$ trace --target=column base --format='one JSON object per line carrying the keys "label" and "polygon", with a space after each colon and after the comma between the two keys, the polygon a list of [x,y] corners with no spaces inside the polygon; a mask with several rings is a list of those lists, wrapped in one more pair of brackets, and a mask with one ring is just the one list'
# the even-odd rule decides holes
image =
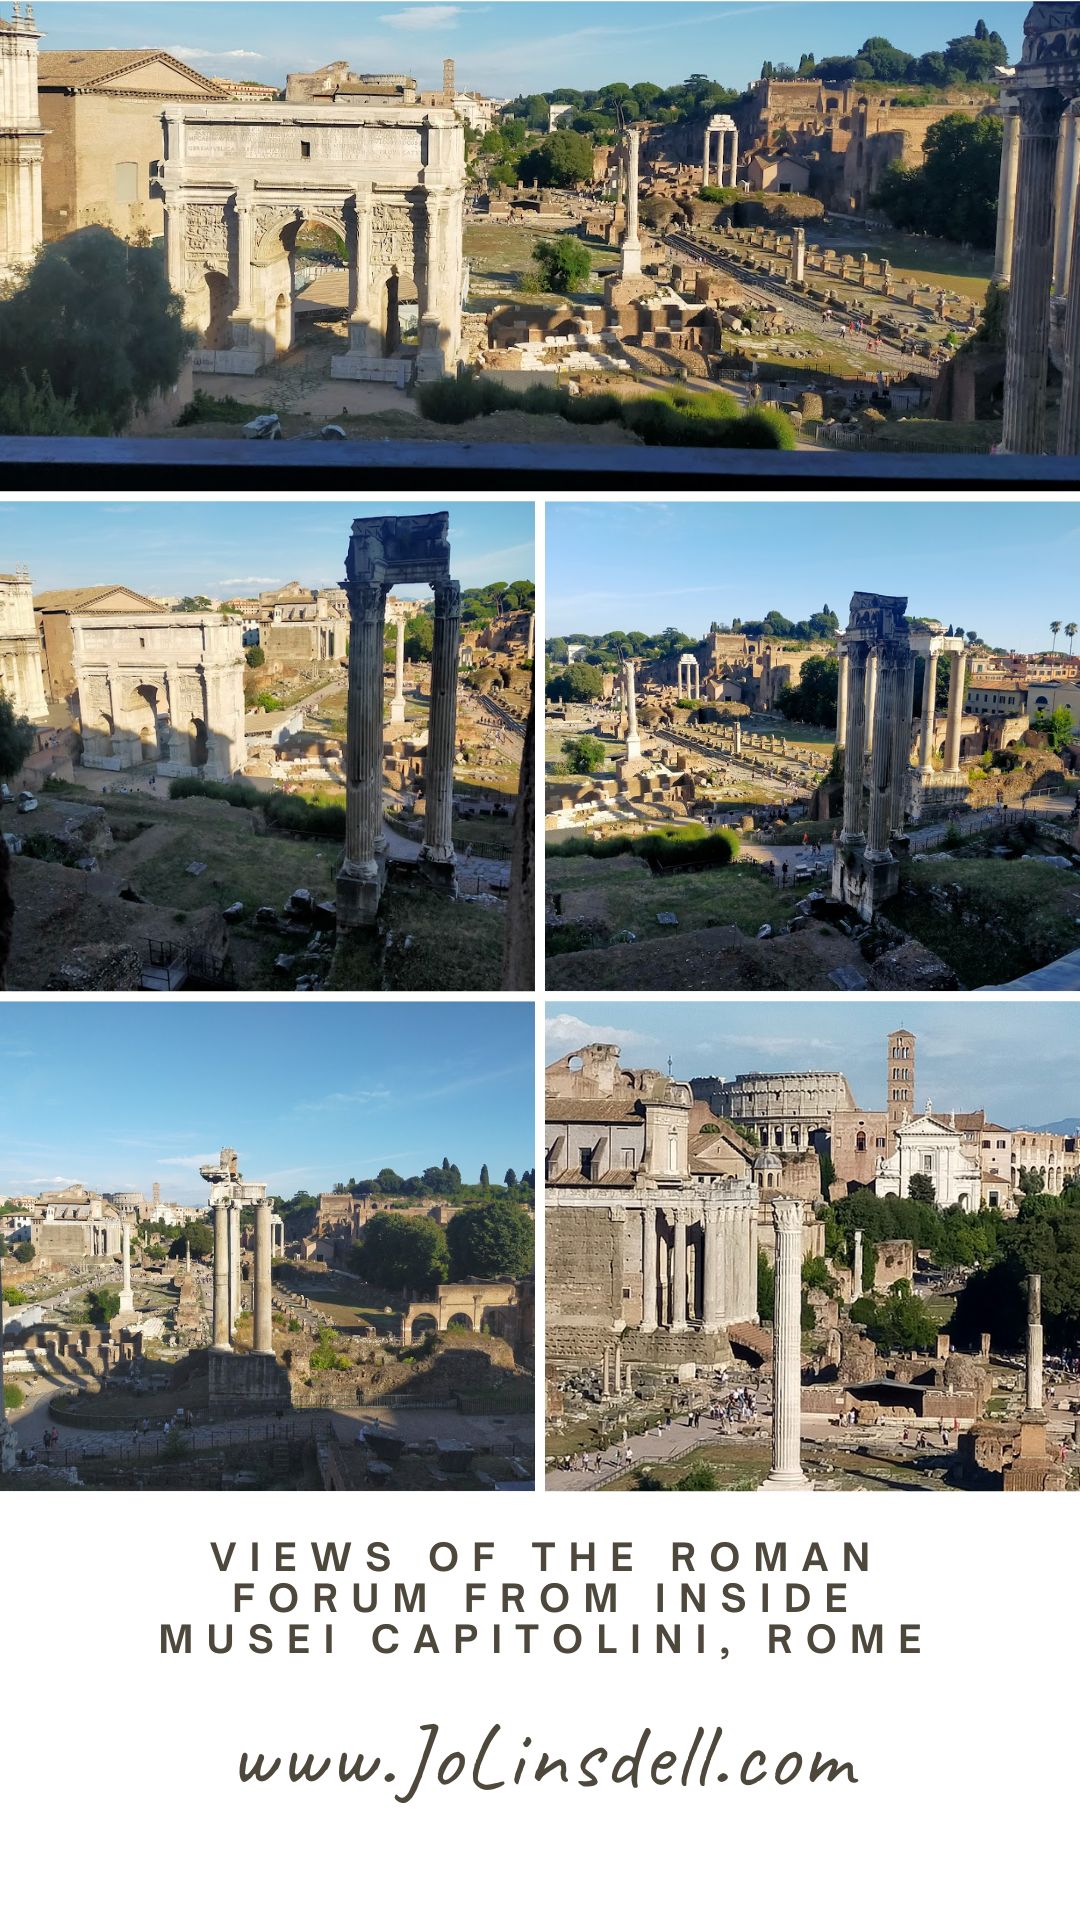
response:
{"label": "column base", "polygon": [[357,868],[345,861],[337,874],[336,889],[337,923],[339,930],[373,925],[377,916],[385,879],[385,869],[376,862]]}
{"label": "column base", "polygon": [[455,853],[453,847],[430,847],[425,845],[421,848],[419,859],[429,876],[448,891],[452,891],[456,884],[456,870]]}
{"label": "column base", "polygon": [[391,698],[389,714],[389,721],[392,726],[404,725],[406,717],[404,696]]}
{"label": "column base", "polygon": [[642,253],[640,244],[624,244],[621,248],[621,275],[623,279],[635,278],[642,275]]}
{"label": "column base", "polygon": [[808,1492],[814,1490],[813,1483],[801,1470],[781,1470],[773,1469],[758,1489],[760,1491],[795,1492]]}

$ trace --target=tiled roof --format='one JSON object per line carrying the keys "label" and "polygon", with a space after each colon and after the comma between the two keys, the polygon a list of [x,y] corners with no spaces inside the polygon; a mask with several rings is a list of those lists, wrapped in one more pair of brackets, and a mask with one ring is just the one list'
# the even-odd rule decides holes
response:
{"label": "tiled roof", "polygon": [[79,588],[53,590],[37,594],[34,598],[35,609],[43,612],[54,611],[72,612],[85,610],[104,597],[116,593],[129,593],[147,610],[163,611],[159,603],[121,585],[113,584]]}
{"label": "tiled roof", "polygon": [[160,62],[188,78],[197,81],[210,93],[216,94],[225,92],[215,82],[161,49],[128,49],[41,50],[38,62],[39,83],[46,85],[67,86],[74,88],[93,88],[109,81],[116,81],[148,64]]}
{"label": "tiled roof", "polygon": [[609,1098],[590,1099],[552,1095],[548,1096],[546,1104],[547,1119],[551,1122],[603,1122],[640,1120],[636,1093],[629,1092],[622,1095]]}

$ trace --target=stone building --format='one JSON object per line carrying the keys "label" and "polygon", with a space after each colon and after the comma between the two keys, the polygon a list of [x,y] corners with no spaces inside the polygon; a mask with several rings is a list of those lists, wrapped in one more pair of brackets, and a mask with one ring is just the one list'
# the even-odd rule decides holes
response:
{"label": "stone building", "polygon": [[35,594],[33,603],[40,646],[44,656],[47,691],[54,701],[68,701],[77,689],[73,655],[72,622],[75,618],[162,612],[159,603],[135,591],[119,585],[50,590]]}
{"label": "stone building", "polygon": [[980,1163],[966,1152],[956,1130],[934,1118],[928,1103],[924,1114],[915,1116],[903,1122],[895,1132],[892,1150],[881,1162],[873,1183],[874,1192],[879,1195],[893,1194],[903,1198],[909,1197],[911,1180],[914,1175],[926,1176],[933,1182],[936,1204],[942,1208],[957,1206],[974,1213],[981,1205],[982,1183]]}
{"label": "stone building", "polygon": [[730,1081],[718,1078],[697,1078],[690,1082],[696,1099],[706,1100],[712,1113],[743,1127],[754,1128],[762,1146],[784,1153],[800,1153],[810,1148],[825,1151],[834,1129],[836,1115],[855,1111],[855,1100],[845,1075],[835,1071],[809,1072],[751,1072],[738,1074]]}
{"label": "stone building", "polygon": [[[158,178],[164,198],[166,259],[169,281],[203,340],[195,371],[252,374],[293,344],[297,241],[306,220],[331,229],[345,244],[348,271],[348,349],[330,361],[334,377],[405,384],[411,373],[430,379],[458,365],[463,285],[462,225],[465,177],[464,129],[452,110],[359,98],[352,102],[182,105],[164,114],[165,148]],[[419,329],[415,345],[403,341],[398,308],[415,290]]]}
{"label": "stone building", "polygon": [[37,1257],[46,1263],[80,1262],[89,1258],[115,1258],[120,1256],[123,1230],[121,1215],[97,1194],[78,1185],[42,1196],[33,1208],[31,1235]]}
{"label": "stone building", "polygon": [[242,771],[246,758],[243,680],[242,622],[219,613],[168,614],[160,612],[89,617],[79,614],[70,621],[84,764],[113,771],[150,763],[166,777],[201,770],[206,778],[227,779]]}
{"label": "stone building", "polygon": [[15,0],[9,18],[0,17],[0,282],[9,270],[29,265],[42,239],[42,171],[44,136],[38,99],[39,38],[31,5],[22,6]]}
{"label": "stone building", "polygon": [[32,587],[27,572],[0,575],[0,689],[11,701],[16,715],[37,723],[48,719],[48,709],[42,669],[42,654],[35,621]]}
{"label": "stone building", "polygon": [[260,595],[258,618],[259,640],[270,666],[294,666],[328,662],[344,663],[347,657],[349,626],[348,601],[344,589],[305,588],[293,580],[274,593]]}
{"label": "stone building", "polygon": [[163,204],[156,184],[164,154],[162,114],[170,107],[190,100],[223,101],[229,97],[222,87],[162,49],[42,50],[38,65],[38,107],[45,134],[41,180],[43,237],[53,241],[77,229],[97,225],[108,226],[128,240],[145,233],[153,237],[163,234]]}

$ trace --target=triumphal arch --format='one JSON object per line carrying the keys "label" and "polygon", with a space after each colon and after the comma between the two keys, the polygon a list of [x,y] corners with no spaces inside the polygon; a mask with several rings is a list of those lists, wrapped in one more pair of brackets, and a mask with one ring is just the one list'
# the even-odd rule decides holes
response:
{"label": "triumphal arch", "polygon": [[[164,202],[166,259],[170,286],[183,298],[186,318],[202,336],[195,371],[252,375],[292,345],[297,284],[296,242],[306,221],[337,235],[347,268],[348,348],[330,361],[334,377],[405,384],[414,369],[420,380],[455,370],[459,353],[463,280],[462,230],[465,172],[464,128],[449,108],[380,104],[364,100],[353,105],[296,103],[184,105],[164,114],[165,154],[157,179]],[[404,340],[399,309],[416,299],[416,338]]]}

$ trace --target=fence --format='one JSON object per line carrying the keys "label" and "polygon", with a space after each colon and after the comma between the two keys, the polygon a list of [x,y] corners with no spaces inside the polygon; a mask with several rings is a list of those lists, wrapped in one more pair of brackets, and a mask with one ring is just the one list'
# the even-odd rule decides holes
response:
{"label": "fence", "polygon": [[174,1434],[133,1435],[131,1440],[106,1445],[102,1437],[88,1435],[82,1445],[36,1446],[36,1465],[57,1468],[76,1467],[97,1460],[129,1465],[181,1462],[186,1457],[242,1446],[263,1446],[322,1440],[333,1431],[328,1420],[283,1415],[279,1420],[175,1428],[184,1451],[180,1451]]}

